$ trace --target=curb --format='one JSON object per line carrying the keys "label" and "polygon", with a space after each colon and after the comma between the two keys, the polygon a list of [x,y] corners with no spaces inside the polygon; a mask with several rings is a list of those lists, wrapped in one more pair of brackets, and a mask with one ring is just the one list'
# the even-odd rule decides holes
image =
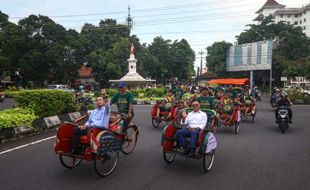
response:
{"label": "curb", "polygon": [[48,130],[53,128],[64,122],[72,122],[79,117],[84,114],[86,113],[84,112],[71,112],[73,113],[69,113],[55,116],[41,118],[34,121],[33,124],[34,127],[24,126],[20,126],[9,128],[1,128],[0,131],[0,144],[5,142],[11,140],[36,133],[40,131]]}

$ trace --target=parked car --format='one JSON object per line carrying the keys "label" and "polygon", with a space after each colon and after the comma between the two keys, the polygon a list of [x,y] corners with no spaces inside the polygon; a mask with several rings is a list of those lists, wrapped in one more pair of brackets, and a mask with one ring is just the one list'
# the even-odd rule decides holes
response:
{"label": "parked car", "polygon": [[67,85],[59,84],[56,84],[52,85],[48,85],[48,89],[50,89],[61,90],[70,92],[74,93],[75,92],[74,89],[71,88]]}
{"label": "parked car", "polygon": [[310,90],[309,88],[305,88],[307,89],[297,86],[286,86],[288,87],[284,87],[282,90],[286,92],[290,90],[296,90],[305,96],[310,96]]}

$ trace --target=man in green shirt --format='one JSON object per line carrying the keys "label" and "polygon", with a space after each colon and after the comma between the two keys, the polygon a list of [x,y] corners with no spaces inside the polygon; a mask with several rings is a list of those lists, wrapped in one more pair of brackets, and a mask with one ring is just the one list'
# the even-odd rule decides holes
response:
{"label": "man in green shirt", "polygon": [[173,91],[173,93],[177,101],[178,99],[178,101],[182,100],[182,98],[184,94],[183,88],[182,90],[180,83],[179,85],[178,83],[177,88],[176,87]]}
{"label": "man in green shirt", "polygon": [[238,96],[237,92],[233,89],[232,85],[229,85],[228,89],[227,90],[227,91],[230,95],[230,99],[232,100],[236,100],[234,99],[238,97]]}
{"label": "man in green shirt", "polygon": [[205,88],[202,88],[202,90],[201,94],[197,99],[201,106],[201,109],[214,109],[215,105],[215,102],[213,97],[209,95],[211,94],[210,93],[209,89]]}
{"label": "man in green shirt", "polygon": [[119,112],[126,114],[127,114],[126,121],[125,119],[123,126],[125,130],[127,126],[128,126],[132,119],[134,115],[133,108],[134,97],[133,97],[132,93],[127,90],[127,86],[125,82],[119,82],[118,87],[119,92],[113,96],[110,104],[112,104],[116,103],[117,107]]}

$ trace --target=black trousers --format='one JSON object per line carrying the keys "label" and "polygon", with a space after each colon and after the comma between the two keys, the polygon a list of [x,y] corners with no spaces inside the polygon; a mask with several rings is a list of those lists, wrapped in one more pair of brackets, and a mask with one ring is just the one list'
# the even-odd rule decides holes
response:
{"label": "black trousers", "polygon": [[78,127],[75,127],[74,130],[72,140],[72,150],[77,150],[79,147],[79,140],[81,136],[86,135],[87,135],[88,132],[90,128],[85,128],[87,129],[82,130]]}

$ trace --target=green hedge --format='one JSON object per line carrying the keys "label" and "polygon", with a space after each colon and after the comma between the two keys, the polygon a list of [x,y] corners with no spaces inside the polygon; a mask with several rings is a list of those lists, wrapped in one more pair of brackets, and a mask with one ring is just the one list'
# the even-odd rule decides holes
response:
{"label": "green hedge", "polygon": [[[146,89],[133,89],[129,91],[133,94],[133,96],[136,98],[155,97],[162,97],[166,95],[166,89],[164,88],[148,88]],[[111,97],[119,91],[116,89],[107,89],[107,91],[110,97]]]}
{"label": "green hedge", "polygon": [[20,107],[24,108],[28,108],[34,111],[34,114],[40,117],[52,116],[66,113],[76,111],[77,107],[75,98],[74,93],[57,90],[39,89],[41,90],[27,90],[9,93],[9,95],[13,97]]}
{"label": "green hedge", "polygon": [[17,108],[10,108],[12,109],[7,109],[3,111],[0,111],[0,128],[8,128],[18,126],[32,126],[33,121],[38,118],[34,113],[33,111],[29,109]]}

